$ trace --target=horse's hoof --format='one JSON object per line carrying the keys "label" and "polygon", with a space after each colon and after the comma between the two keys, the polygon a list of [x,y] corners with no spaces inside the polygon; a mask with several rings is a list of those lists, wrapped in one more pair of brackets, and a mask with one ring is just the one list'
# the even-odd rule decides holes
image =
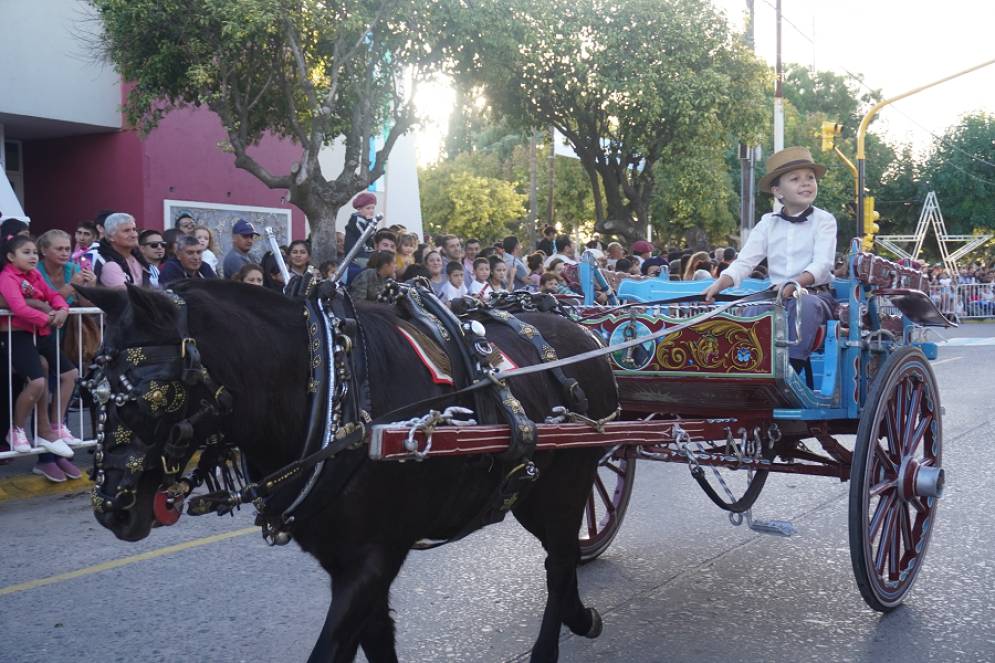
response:
{"label": "horse's hoof", "polygon": [[588,608],[588,611],[591,617],[591,626],[587,633],[583,636],[592,639],[599,637],[603,630],[603,621],[598,611],[593,608]]}

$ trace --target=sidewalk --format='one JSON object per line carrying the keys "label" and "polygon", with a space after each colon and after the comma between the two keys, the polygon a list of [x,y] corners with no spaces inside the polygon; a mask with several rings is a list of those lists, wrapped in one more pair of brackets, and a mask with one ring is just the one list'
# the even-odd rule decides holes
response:
{"label": "sidewalk", "polygon": [[[93,463],[92,448],[75,449],[75,455],[72,460],[82,472],[82,478],[74,480],[67,479],[64,483],[55,483],[42,476],[33,474],[32,470],[39,456],[33,454],[15,458],[8,464],[0,464],[0,503],[8,501],[47,495],[56,495],[89,491],[92,486],[88,473]],[[78,410],[71,410],[69,416],[69,426],[78,436],[81,428]],[[82,431],[91,432],[89,411],[84,409],[82,416]],[[0,435],[0,444],[2,444],[2,435]]]}
{"label": "sidewalk", "polygon": [[68,479],[62,483],[55,483],[42,476],[33,474],[32,469],[38,458],[33,455],[15,459],[9,464],[0,466],[0,503],[8,501],[48,495],[56,495],[89,491],[93,484],[88,477],[88,471],[92,465],[92,457],[88,449],[77,449],[73,461],[84,474],[80,479],[72,480]]}

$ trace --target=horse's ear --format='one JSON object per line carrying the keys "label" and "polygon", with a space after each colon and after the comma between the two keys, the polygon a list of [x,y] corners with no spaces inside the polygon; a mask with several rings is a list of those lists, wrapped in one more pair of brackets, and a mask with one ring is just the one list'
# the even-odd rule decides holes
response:
{"label": "horse's ear", "polygon": [[87,287],[76,285],[73,286],[80,295],[91,302],[100,309],[111,319],[120,319],[127,309],[129,303],[127,293],[122,290],[102,287]]}
{"label": "horse's ear", "polygon": [[135,313],[136,320],[156,320],[162,317],[162,313],[163,305],[165,301],[162,295],[147,289],[127,284],[126,288],[128,300]]}

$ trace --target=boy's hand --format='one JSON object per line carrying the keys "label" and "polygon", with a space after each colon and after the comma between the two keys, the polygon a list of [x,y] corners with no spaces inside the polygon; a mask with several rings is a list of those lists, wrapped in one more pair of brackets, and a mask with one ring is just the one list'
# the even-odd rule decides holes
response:
{"label": "boy's hand", "polygon": [[715,296],[725,289],[732,286],[733,284],[732,280],[727,276],[721,276],[705,291],[703,295],[705,303],[713,304]]}

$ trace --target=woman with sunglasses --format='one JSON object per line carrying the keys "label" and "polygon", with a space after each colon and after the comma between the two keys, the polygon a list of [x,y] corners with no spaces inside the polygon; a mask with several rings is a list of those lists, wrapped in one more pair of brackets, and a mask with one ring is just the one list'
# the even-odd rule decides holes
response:
{"label": "woman with sunglasses", "polygon": [[139,248],[141,253],[148,265],[149,285],[154,288],[158,288],[159,268],[165,260],[166,254],[166,242],[160,232],[155,230],[150,229],[142,231],[139,235]]}

